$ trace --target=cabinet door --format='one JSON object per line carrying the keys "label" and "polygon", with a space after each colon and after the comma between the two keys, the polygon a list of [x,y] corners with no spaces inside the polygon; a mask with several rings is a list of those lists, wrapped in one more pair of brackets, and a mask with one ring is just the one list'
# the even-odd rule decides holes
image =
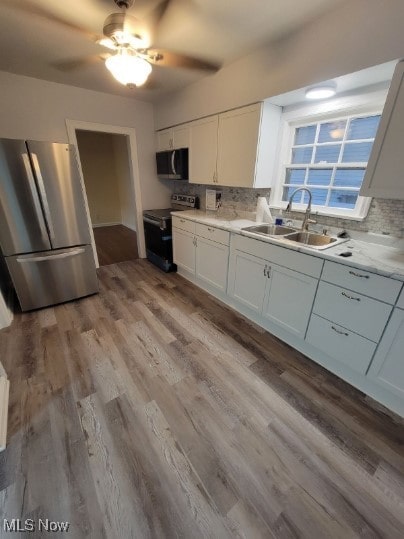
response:
{"label": "cabinet door", "polygon": [[174,228],[173,229],[173,253],[174,263],[192,273],[195,273],[195,236],[188,232]]}
{"label": "cabinet door", "polygon": [[404,154],[402,150],[402,133],[404,118],[404,62],[399,62],[396,67],[374,143],[363,182],[360,192],[361,196],[395,199],[404,199],[404,184],[403,180]]}
{"label": "cabinet door", "polygon": [[189,124],[185,125],[181,125],[173,128],[172,133],[173,147],[174,149],[187,148],[189,147]]}
{"label": "cabinet door", "polygon": [[225,293],[227,285],[228,262],[229,252],[229,247],[201,237],[196,237],[196,276],[201,280],[219,290]]}
{"label": "cabinet door", "polygon": [[368,376],[374,379],[379,383],[386,387],[386,388],[404,399],[404,310],[396,308],[389,322],[369,371]]}
{"label": "cabinet door", "polygon": [[229,285],[228,294],[242,304],[259,314],[262,312],[265,290],[267,283],[266,271],[268,264],[263,260],[241,251],[235,250],[231,258],[229,276]]}
{"label": "cabinet door", "polygon": [[219,185],[225,185],[247,187],[253,187],[254,185],[261,114],[261,105],[258,104],[230,111],[219,115],[218,142],[218,154],[217,177]]}
{"label": "cabinet door", "polygon": [[218,116],[214,116],[190,123],[189,178],[189,183],[210,184],[215,183],[216,175],[217,153],[217,144]]}
{"label": "cabinet door", "polygon": [[173,136],[171,128],[166,130],[160,131],[157,132],[157,151],[163,151],[171,149],[173,145],[172,136]]}
{"label": "cabinet door", "polygon": [[271,264],[267,273],[268,284],[267,291],[264,301],[263,316],[267,319],[299,337],[304,338],[308,323],[315,295],[318,280],[314,278],[286,268]]}

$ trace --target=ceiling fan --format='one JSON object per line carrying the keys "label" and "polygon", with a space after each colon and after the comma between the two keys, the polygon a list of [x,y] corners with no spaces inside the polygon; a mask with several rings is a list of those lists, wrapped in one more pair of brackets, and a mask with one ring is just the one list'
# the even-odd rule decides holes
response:
{"label": "ceiling fan", "polygon": [[131,88],[138,87],[144,84],[150,75],[153,65],[210,71],[215,72],[221,67],[217,64],[188,56],[151,47],[157,30],[172,0],[162,0],[154,10],[148,22],[143,22],[126,12],[134,5],[134,0],[112,0],[121,10],[109,15],[104,22],[102,36],[97,35],[47,10],[31,0],[23,0],[19,2],[12,0],[5,0],[10,7],[19,9],[63,25],[68,28],[83,33],[92,40],[114,52],[108,55],[100,55],[64,62],[59,62],[54,66],[66,71],[89,64],[96,60],[103,59],[107,68],[119,82]]}
{"label": "ceiling fan", "polygon": [[[106,66],[118,81],[130,87],[138,87],[145,83],[152,70],[152,64],[167,66],[216,71],[220,66],[206,61],[162,50],[150,48],[152,37],[150,30],[136,18],[127,14],[127,10],[133,5],[134,0],[114,0],[115,4],[122,10],[108,16],[104,23],[103,30],[104,37],[97,42],[102,45],[115,51],[114,55],[108,57],[105,62]],[[158,20],[161,20],[171,0],[164,0],[158,7]]]}

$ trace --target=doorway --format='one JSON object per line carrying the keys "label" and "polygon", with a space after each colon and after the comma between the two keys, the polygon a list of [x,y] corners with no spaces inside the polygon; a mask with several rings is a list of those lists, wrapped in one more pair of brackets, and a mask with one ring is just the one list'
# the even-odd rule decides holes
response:
{"label": "doorway", "polygon": [[127,135],[80,129],[76,129],[77,146],[81,165],[96,249],[100,266],[139,258],[137,235],[135,195],[133,185],[128,148]]}

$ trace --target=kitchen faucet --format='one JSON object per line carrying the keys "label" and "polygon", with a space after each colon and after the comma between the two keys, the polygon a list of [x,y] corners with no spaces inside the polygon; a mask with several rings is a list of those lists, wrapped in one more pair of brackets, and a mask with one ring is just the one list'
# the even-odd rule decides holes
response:
{"label": "kitchen faucet", "polygon": [[301,231],[307,231],[309,223],[315,224],[316,222],[310,218],[312,199],[312,194],[309,188],[304,187],[300,187],[295,190],[291,195],[289,199],[288,204],[286,208],[286,212],[292,211],[292,202],[294,197],[297,192],[305,191],[308,193],[309,199],[307,207],[304,218],[302,224]]}

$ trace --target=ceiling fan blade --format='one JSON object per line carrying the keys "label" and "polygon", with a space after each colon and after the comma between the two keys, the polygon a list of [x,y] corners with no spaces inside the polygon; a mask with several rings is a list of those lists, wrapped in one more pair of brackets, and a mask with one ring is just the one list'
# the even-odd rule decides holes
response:
{"label": "ceiling fan blade", "polygon": [[112,39],[105,37],[97,40],[96,43],[111,50],[116,50],[117,48],[117,46]]}
{"label": "ceiling fan blade", "polygon": [[170,67],[187,68],[197,70],[202,70],[214,72],[219,70],[221,66],[218,64],[200,59],[163,50],[149,49],[147,52],[147,60],[152,64]]}
{"label": "ceiling fan blade", "polygon": [[40,17],[63,26],[67,29],[82,33],[91,39],[95,40],[102,37],[79,25],[65,19],[45,9],[31,0],[2,0],[2,3],[7,5],[10,8],[18,10],[28,14]]}
{"label": "ceiling fan blade", "polygon": [[104,55],[96,55],[79,58],[73,58],[68,60],[58,61],[51,64],[52,66],[60,71],[65,72],[69,72],[85,68],[101,61],[105,61],[105,58],[109,56],[108,54]]}

